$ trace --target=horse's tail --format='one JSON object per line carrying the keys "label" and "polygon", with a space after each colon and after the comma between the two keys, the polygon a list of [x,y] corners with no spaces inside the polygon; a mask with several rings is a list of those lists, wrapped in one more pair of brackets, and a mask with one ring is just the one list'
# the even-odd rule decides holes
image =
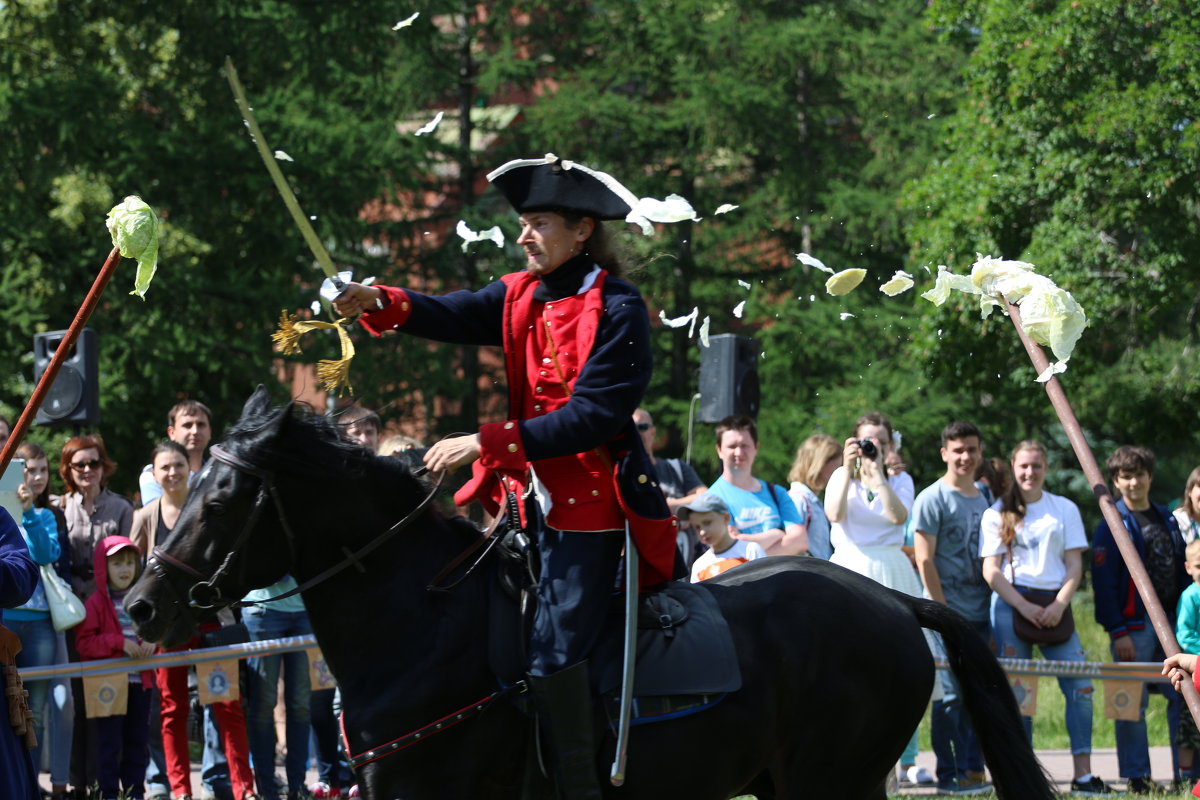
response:
{"label": "horse's tail", "polygon": [[961,697],[991,773],[997,794],[1000,799],[1041,800],[1055,797],[1056,793],[1048,776],[1030,746],[1013,693],[1005,673],[986,644],[963,617],[942,604],[910,597],[912,607],[920,625],[941,634],[950,666],[959,684]]}

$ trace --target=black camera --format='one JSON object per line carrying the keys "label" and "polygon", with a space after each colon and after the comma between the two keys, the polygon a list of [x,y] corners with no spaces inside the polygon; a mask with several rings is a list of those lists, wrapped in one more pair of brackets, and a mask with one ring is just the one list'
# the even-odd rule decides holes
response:
{"label": "black camera", "polygon": [[878,450],[874,442],[869,439],[863,439],[856,442],[859,446],[863,456],[869,459],[876,459],[878,455]]}

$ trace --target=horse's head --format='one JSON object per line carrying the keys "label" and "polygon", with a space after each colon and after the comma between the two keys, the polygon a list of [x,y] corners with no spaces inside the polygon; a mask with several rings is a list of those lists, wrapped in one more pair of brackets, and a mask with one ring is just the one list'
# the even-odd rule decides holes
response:
{"label": "horse's head", "polygon": [[171,535],[148,554],[146,570],[127,597],[125,606],[142,638],[172,646],[190,639],[198,622],[240,599],[250,589],[270,585],[287,573],[294,561],[293,543],[275,480],[275,466],[279,457],[276,444],[292,421],[293,405],[271,410],[266,390],[261,385],[246,403],[239,421],[227,432],[225,441],[212,449],[212,457],[197,477]]}

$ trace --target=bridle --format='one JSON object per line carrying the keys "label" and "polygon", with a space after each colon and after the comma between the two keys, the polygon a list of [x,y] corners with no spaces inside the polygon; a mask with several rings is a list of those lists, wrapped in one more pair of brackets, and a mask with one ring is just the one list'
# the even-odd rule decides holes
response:
{"label": "bridle", "polygon": [[171,586],[166,566],[197,580],[186,591],[187,606],[202,611],[223,607],[253,605],[281,600],[299,593],[327,580],[352,565],[361,572],[366,572],[361,560],[398,533],[409,527],[432,503],[444,480],[445,472],[439,472],[435,482],[421,502],[399,521],[355,552],[343,546],[344,559],[289,591],[265,600],[247,602],[224,597],[218,582],[224,577],[255,529],[263,508],[269,498],[274,502],[293,564],[296,557],[296,536],[287,516],[275,479],[275,472],[257,465],[230,452],[218,443],[209,450],[213,458],[237,471],[259,479],[259,488],[254,503],[234,544],[215,571],[208,577],[182,560],[155,546],[146,566]]}
{"label": "bridle", "polygon": [[[197,580],[186,592],[189,606],[203,611],[219,607],[256,605],[281,600],[304,591],[332,577],[351,565],[364,573],[363,558],[412,524],[432,503],[447,473],[439,471],[435,482],[421,502],[399,521],[353,553],[343,545],[345,559],[289,591],[260,601],[231,600],[224,598],[219,583],[253,532],[268,498],[273,500],[294,564],[296,551],[296,536],[288,520],[275,480],[275,473],[231,453],[220,445],[213,445],[209,450],[215,460],[259,480],[259,490],[249,515],[233,546],[209,578],[185,562],[155,546],[146,566],[171,587],[166,566]],[[519,681],[450,714],[400,737],[352,756],[350,762],[355,769],[400,751],[420,741],[481,713],[498,700],[527,691],[525,681]],[[486,558],[501,537],[496,535],[502,523],[509,517],[499,513],[488,530],[441,570],[426,589],[432,592],[448,592],[460,585]],[[448,585],[441,584],[443,580],[474,555],[475,559],[458,580]],[[342,735],[350,754],[349,740],[343,725]]]}

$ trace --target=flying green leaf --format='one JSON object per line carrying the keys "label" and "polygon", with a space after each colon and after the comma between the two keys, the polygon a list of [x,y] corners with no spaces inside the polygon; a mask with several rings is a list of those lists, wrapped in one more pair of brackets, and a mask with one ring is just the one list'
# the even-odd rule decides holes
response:
{"label": "flying green leaf", "polygon": [[156,272],[159,243],[160,222],[156,212],[137,195],[126,196],[123,202],[113,207],[107,215],[107,224],[114,245],[123,257],[136,259],[138,263],[134,289],[131,293],[143,298]]}

